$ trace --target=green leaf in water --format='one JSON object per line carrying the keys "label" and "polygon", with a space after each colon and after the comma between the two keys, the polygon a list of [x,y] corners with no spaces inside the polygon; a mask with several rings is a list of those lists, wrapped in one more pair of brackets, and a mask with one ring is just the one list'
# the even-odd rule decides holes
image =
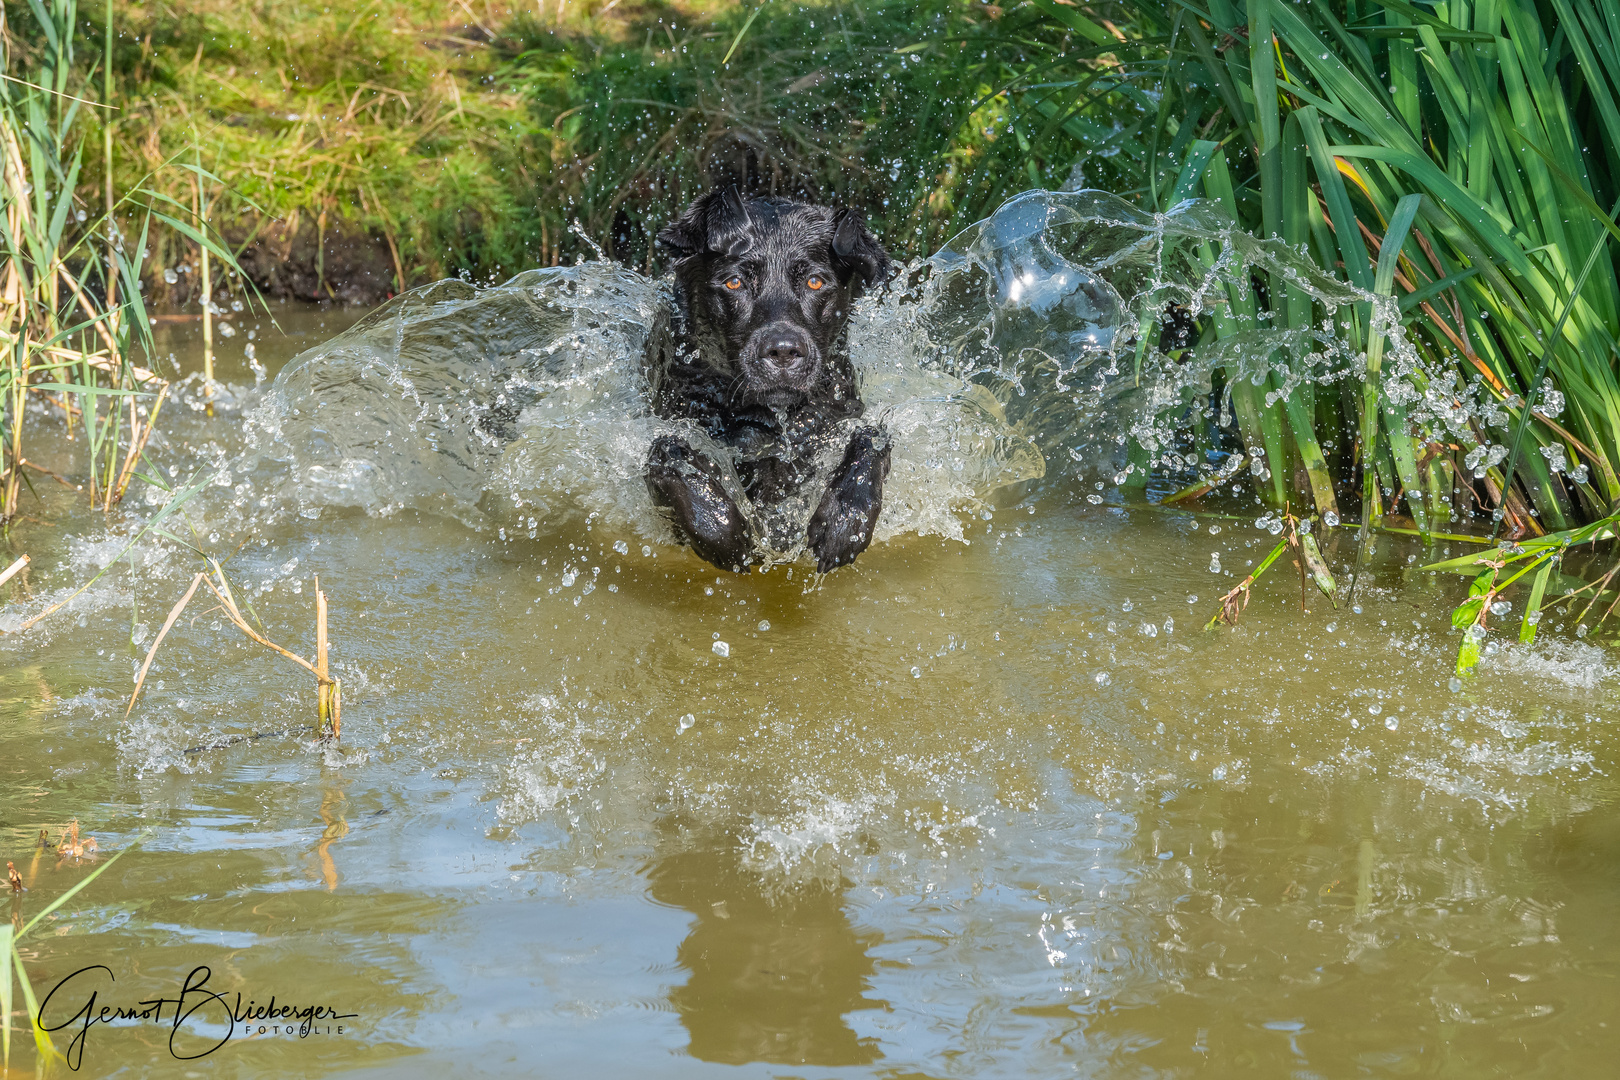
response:
{"label": "green leaf in water", "polygon": [[1464,633],[1457,660],[1456,674],[1460,676],[1469,674],[1480,658],[1485,635],[1483,627],[1471,624]]}
{"label": "green leaf in water", "polygon": [[1521,625],[1520,642],[1529,643],[1534,641],[1543,597],[1555,560],[1548,555],[1532,582],[1531,592],[1526,604]]}
{"label": "green leaf in water", "polygon": [[13,929],[9,923],[0,927],[0,1068],[9,1072],[9,1060],[11,1045],[11,1017],[13,1002],[12,975]]}
{"label": "green leaf in water", "polygon": [[1452,625],[1457,628],[1464,629],[1476,623],[1483,604],[1483,599],[1475,597],[1465,602],[1454,609],[1451,617]]}
{"label": "green leaf in water", "polygon": [[1456,672],[1459,676],[1466,674],[1476,665],[1480,657],[1486,632],[1484,622],[1487,613],[1485,605],[1492,599],[1496,581],[1497,570],[1493,567],[1475,578],[1469,588],[1470,597],[1452,613],[1452,625],[1463,629],[1463,638],[1459,650]]}

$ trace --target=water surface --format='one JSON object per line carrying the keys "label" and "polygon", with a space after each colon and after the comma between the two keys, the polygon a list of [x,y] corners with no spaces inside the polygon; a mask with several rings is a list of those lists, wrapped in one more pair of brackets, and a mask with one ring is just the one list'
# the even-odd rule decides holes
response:
{"label": "water surface", "polygon": [[[1216,601],[1275,543],[1248,508],[1240,519],[1159,510],[1077,478],[1002,492],[949,537],[900,531],[812,589],[802,563],[738,578],[598,515],[535,530],[413,507],[280,506],[225,564],[272,640],[312,655],[314,576],[330,596],[334,665],[346,692],[340,746],[313,740],[314,680],[241,636],[199,595],[163,644],[135,712],[123,719],[134,670],[198,563],[176,543],[140,547],[70,608],[0,645],[0,842],[29,887],[11,908],[25,920],[97,865],[29,851],[36,835],[76,820],[108,856],[141,844],[22,941],[27,973],[39,993],[85,965],[108,965],[103,1003],[172,994],[199,964],[231,995],[341,1008],[345,1030],[296,1036],[245,1028],[203,1062],[175,1062],[162,1027],[96,1027],[85,1044],[82,1075],[602,1075],[791,1077],[1605,1075],[1620,1048],[1620,825],[1612,654],[1557,632],[1492,653],[1460,691],[1449,686],[1456,641],[1447,617],[1463,583],[1417,572],[1428,552],[1383,538],[1352,610],[1336,610],[1277,574],[1234,630],[1200,632]],[[35,562],[2,596],[19,613],[86,579],[116,554],[145,509],[105,519],[64,486],[46,483],[8,542]],[[190,388],[153,458],[178,481],[199,456],[240,452],[244,413],[262,397],[241,353],[248,327],[269,368],[343,326],[339,315],[279,317],[312,337],[288,343],[260,319],[220,344],[226,391],[209,417]],[[38,458],[68,477],[83,467],[58,425]],[[194,336],[177,326],[162,338],[184,371],[198,366]],[[235,519],[201,510],[171,530],[226,528]],[[33,1060],[24,1028],[13,1043],[14,1067]],[[1336,566],[1349,558],[1349,534],[1327,545]]]}

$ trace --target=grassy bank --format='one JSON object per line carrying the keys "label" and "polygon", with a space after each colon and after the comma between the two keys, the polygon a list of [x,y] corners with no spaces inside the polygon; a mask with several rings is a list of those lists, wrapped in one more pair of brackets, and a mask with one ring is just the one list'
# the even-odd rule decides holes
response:
{"label": "grassy bank", "polygon": [[[198,187],[179,177],[162,190],[198,209],[233,241],[245,271],[272,294],[369,303],[404,286],[460,274],[482,282],[588,253],[587,239],[628,262],[648,264],[648,237],[682,204],[718,181],[861,205],[899,249],[922,253],[1016,189],[1063,184],[1082,155],[1099,161],[1089,180],[1128,190],[1136,181],[1114,152],[1122,135],[1078,108],[1042,127],[1013,128],[1004,85],[1033,79],[1076,87],[1120,116],[1147,105],[1110,55],[1122,42],[1085,40],[1034,10],[1014,14],[963,0],[797,5],[594,3],[521,7],[408,3],[340,8],[272,0],[251,6],[201,0],[179,4],[118,4],[113,15],[113,186],[124,190],[180,149],[197,145],[201,163],[225,182]],[[181,306],[198,296],[186,240],[168,232],[156,238],[153,275],[149,294],[157,304]],[[88,9],[79,15],[85,42],[99,46],[102,30]],[[99,162],[86,162],[84,190],[100,190]]]}

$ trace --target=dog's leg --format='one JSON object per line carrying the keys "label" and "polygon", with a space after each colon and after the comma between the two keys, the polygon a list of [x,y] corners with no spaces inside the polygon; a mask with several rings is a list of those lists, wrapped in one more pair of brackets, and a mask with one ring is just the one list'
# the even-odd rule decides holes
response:
{"label": "dog's leg", "polygon": [[869,546],[881,508],[883,486],[889,470],[890,449],[887,437],[877,430],[866,428],[857,431],[851,439],[844,457],[808,526],[807,537],[811,550],[816,554],[819,573],[825,573],[851,562]]}
{"label": "dog's leg", "polygon": [[679,438],[665,435],[653,441],[645,474],[654,502],[671,510],[675,527],[700,556],[718,568],[745,573],[752,543],[746,518],[721,483],[719,466]]}

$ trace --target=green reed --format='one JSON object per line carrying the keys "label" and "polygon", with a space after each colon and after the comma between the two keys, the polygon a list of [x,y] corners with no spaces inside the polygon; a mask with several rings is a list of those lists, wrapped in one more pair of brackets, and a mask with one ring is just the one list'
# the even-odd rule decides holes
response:
{"label": "green reed", "polygon": [[[1483,406],[1447,425],[1417,428],[1380,382],[1383,342],[1363,310],[1350,329],[1369,354],[1364,394],[1336,394],[1303,388],[1283,399],[1275,424],[1244,427],[1250,453],[1272,462],[1271,502],[1311,499],[1324,512],[1361,465],[1363,521],[1375,521],[1401,501],[1421,533],[1470,504],[1530,534],[1606,517],[1620,495],[1620,383],[1615,368],[1620,289],[1606,243],[1620,232],[1603,208],[1613,203],[1620,130],[1620,18],[1596,0],[1456,2],[1419,6],[1391,0],[1294,5],[1267,0],[1139,6],[1140,27],[1163,44],[1159,121],[1146,179],[1161,208],[1185,193],[1164,178],[1203,169],[1203,195],[1219,199],[1245,227],[1301,247],[1356,286],[1398,297],[1406,333],[1445,384],[1420,383],[1417,390],[1443,400],[1482,394]],[[1270,325],[1303,325],[1322,314],[1275,281],[1259,282],[1261,299],[1252,316],[1234,296],[1232,314],[1242,325],[1263,310]],[[1510,455],[1524,418],[1522,452]]]}
{"label": "green reed", "polygon": [[[6,357],[0,368],[0,522],[15,517],[31,475],[49,471],[27,459],[28,405],[40,401],[65,416],[69,435],[83,443],[83,488],[95,504],[110,511],[136,475],[168,390],[167,381],[133,362],[132,355],[154,355],[141,277],[152,225],[157,224],[236,265],[229,252],[188,217],[184,207],[141,182],[121,196],[106,190],[107,210],[92,218],[80,184],[88,137],[87,110],[114,111],[114,107],[94,99],[93,73],[74,67],[79,14],[72,0],[32,5],[33,23],[25,33],[0,21],[0,246],[0,345]],[[118,224],[119,214],[135,215],[141,227],[131,246]]]}

